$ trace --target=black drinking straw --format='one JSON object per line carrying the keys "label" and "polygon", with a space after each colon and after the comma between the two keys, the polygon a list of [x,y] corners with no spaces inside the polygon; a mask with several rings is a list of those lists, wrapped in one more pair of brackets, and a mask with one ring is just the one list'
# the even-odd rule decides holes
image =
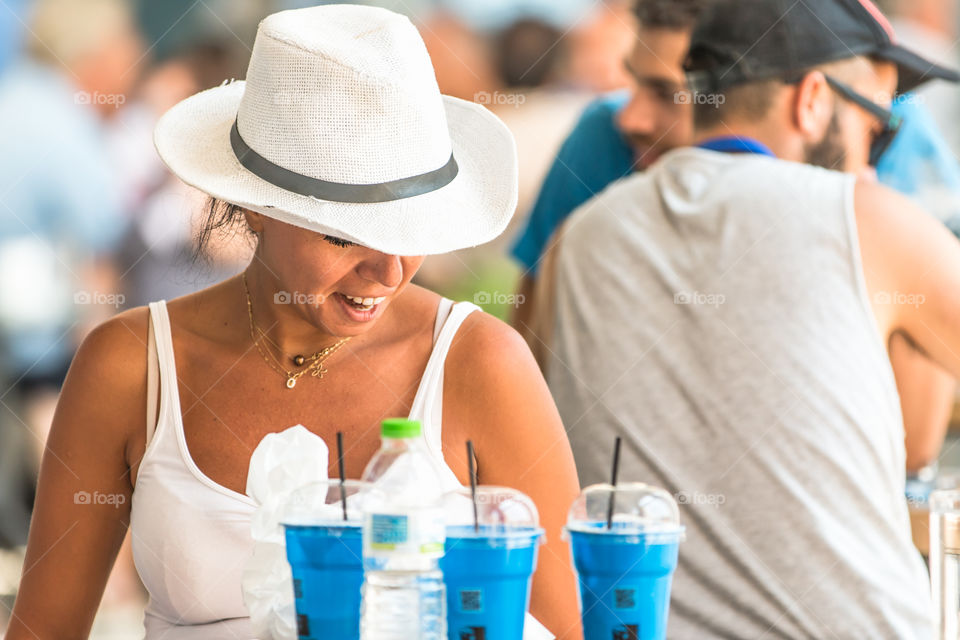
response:
{"label": "black drinking straw", "polygon": [[479,532],[479,521],[477,495],[477,485],[476,470],[474,458],[474,448],[472,440],[467,440],[467,450],[471,491],[473,510],[475,532]]}
{"label": "black drinking straw", "polygon": [[337,435],[338,463],[341,495],[341,501],[344,521],[348,521],[347,506],[345,488],[345,473],[344,464],[343,433],[338,430]]}
{"label": "black drinking straw", "polygon": [[621,436],[616,437],[614,453],[611,477],[612,490],[610,496],[607,517],[607,530],[612,529],[612,523],[614,508],[616,489],[618,478],[619,465],[621,445]]}

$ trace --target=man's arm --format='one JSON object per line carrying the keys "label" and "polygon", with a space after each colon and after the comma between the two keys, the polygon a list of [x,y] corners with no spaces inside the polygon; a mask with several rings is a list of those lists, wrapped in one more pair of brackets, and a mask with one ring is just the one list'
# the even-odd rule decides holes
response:
{"label": "man's arm", "polygon": [[[960,243],[943,225],[903,196],[883,186],[860,180],[855,189],[856,220],[866,283],[871,299],[890,299],[892,304],[874,304],[874,311],[882,337],[891,347],[891,356],[896,358],[897,334],[903,334],[914,348],[942,367],[955,378],[960,377]],[[905,420],[908,457],[915,464],[934,459],[942,443],[943,425],[939,421],[923,420],[917,421]],[[901,375],[898,383],[901,387],[914,383]]]}
{"label": "man's arm", "polygon": [[908,473],[915,473],[936,460],[942,447],[953,409],[957,384],[953,376],[915,347],[908,336],[896,331],[891,337],[888,349],[900,399],[906,439],[906,469]]}

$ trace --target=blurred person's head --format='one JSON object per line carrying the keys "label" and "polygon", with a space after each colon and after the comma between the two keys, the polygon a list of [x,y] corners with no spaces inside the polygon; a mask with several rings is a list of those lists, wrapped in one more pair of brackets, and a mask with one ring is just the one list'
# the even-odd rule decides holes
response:
{"label": "blurred person's head", "polygon": [[877,4],[884,13],[896,19],[907,21],[921,26],[933,32],[937,32],[949,37],[954,37],[957,30],[958,0],[878,0]]}
{"label": "blurred person's head", "polygon": [[690,104],[680,98],[685,88],[683,63],[687,55],[691,31],[708,0],[637,0],[633,10],[639,26],[634,46],[623,62],[632,80],[631,98],[618,117],[618,126],[635,150],[638,168],[646,168],[665,152],[671,149],[689,144],[692,138],[692,117]]}
{"label": "blurred person's head", "polygon": [[240,77],[244,74],[245,60],[239,57],[235,47],[224,41],[212,39],[204,42],[197,42],[186,48],[174,57],[155,63],[146,71],[138,88],[138,98],[154,110],[157,114],[161,114],[178,102],[199,91],[221,85],[225,79]]}
{"label": "blurred person's head", "polygon": [[633,0],[602,0],[592,2],[590,10],[584,13],[572,28],[564,28],[564,40],[570,52],[568,62],[564,69],[564,80],[571,86],[592,92],[606,92],[623,88],[630,81],[622,63],[623,54],[635,43],[635,28],[632,13]]}
{"label": "blurred person's head", "polygon": [[131,8],[126,0],[36,0],[30,25],[31,37],[28,42],[28,51],[31,57],[59,70],[89,97],[89,102],[105,115],[115,112],[118,104],[122,104],[138,76],[138,64],[144,54],[144,47],[136,27]]}
{"label": "blurred person's head", "polygon": [[909,91],[930,78],[959,79],[956,73],[928,62],[897,44],[891,26],[870,0],[807,0],[799,5],[783,0],[713,0],[692,34],[687,67],[697,137],[734,136],[755,138],[766,145],[780,158],[859,174],[875,163],[895,134],[899,123],[889,110],[896,93]]}
{"label": "blurred person's head", "polygon": [[517,20],[497,35],[495,50],[495,62],[504,85],[509,88],[542,86],[556,79],[556,70],[563,60],[565,48],[560,31],[544,21],[531,18]]}
{"label": "blurred person's head", "polygon": [[423,24],[417,24],[431,58],[439,87],[444,94],[472,101],[482,92],[495,90],[499,85],[489,45],[483,36],[450,12],[438,11],[430,14]]}

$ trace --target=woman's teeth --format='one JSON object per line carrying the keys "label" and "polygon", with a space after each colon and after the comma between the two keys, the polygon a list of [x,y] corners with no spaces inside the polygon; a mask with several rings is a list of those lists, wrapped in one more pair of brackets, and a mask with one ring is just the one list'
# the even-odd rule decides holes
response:
{"label": "woman's teeth", "polygon": [[345,294],[342,294],[348,301],[359,309],[365,311],[371,309],[385,300],[385,297],[372,298],[372,297],[363,298],[350,296]]}

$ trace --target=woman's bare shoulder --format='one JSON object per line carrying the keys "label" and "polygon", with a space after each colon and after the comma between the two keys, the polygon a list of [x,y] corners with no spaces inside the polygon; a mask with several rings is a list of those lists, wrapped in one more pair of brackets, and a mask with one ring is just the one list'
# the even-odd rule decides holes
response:
{"label": "woman's bare shoulder", "polygon": [[86,402],[110,404],[118,412],[145,399],[146,385],[148,322],[149,308],[137,307],[120,313],[103,322],[87,334],[77,350],[65,381],[61,402],[69,404],[87,395]]}
{"label": "woman's bare shoulder", "polygon": [[113,316],[97,326],[83,339],[71,366],[71,371],[80,368],[87,372],[105,375],[126,372],[126,375],[116,376],[123,379],[138,378],[137,374],[145,375],[147,346],[149,308],[145,306],[130,309]]}
{"label": "woman's bare shoulder", "polygon": [[[135,435],[142,430],[145,422],[148,315],[147,307],[138,307],[113,316],[90,331],[83,340],[74,357],[61,392],[51,432],[51,440],[64,449],[83,449],[79,443],[90,441],[97,442],[102,453],[114,452],[123,455]],[[100,464],[104,464],[105,458],[101,458]]]}
{"label": "woman's bare shoulder", "polygon": [[[519,333],[509,325],[495,316],[481,311],[469,314],[466,318],[455,336],[451,350],[454,365],[461,365],[471,367],[488,363],[526,362],[531,355],[527,344]],[[448,359],[448,365],[452,361]]]}
{"label": "woman's bare shoulder", "polygon": [[452,393],[469,403],[473,402],[484,403],[483,395],[507,395],[522,394],[533,388],[544,388],[542,376],[527,344],[517,331],[501,320],[484,312],[473,312],[467,316],[455,335],[445,363],[445,393]]}

